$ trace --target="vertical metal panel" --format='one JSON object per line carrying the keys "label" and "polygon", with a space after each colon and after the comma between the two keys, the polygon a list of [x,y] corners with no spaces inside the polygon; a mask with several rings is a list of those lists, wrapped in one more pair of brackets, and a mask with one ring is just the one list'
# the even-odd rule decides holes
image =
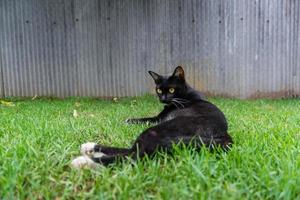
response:
{"label": "vertical metal panel", "polygon": [[[3,68],[2,70],[4,63],[4,55],[3,50],[5,49],[1,48],[2,47],[4,46],[4,42],[3,39],[4,41],[3,33],[0,38],[0,94],[0,98],[5,96],[4,91],[4,87],[3,82],[4,84],[3,77]],[[0,13],[0,27],[4,27],[4,17],[3,13]],[[4,7],[4,2],[2,1],[0,1],[0,8]],[[0,31],[1,33],[4,31]]]}
{"label": "vertical metal panel", "polygon": [[251,97],[281,97],[300,95],[300,61],[299,50],[300,2],[296,0],[234,0],[230,1],[214,0],[92,0],[87,1],[81,0],[0,0],[0,96],[32,96],[36,95],[64,97],[69,96],[124,96],[139,95],[153,90],[153,83],[146,71],[153,70],[162,73],[171,73],[175,66],[184,65],[188,82],[195,87],[211,95],[224,95],[244,98]]}

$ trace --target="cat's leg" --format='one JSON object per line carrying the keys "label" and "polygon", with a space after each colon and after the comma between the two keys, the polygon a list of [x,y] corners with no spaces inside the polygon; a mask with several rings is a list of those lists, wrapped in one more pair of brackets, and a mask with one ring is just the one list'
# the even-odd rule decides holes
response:
{"label": "cat's leg", "polygon": [[173,109],[174,109],[174,106],[166,105],[162,111],[156,116],[155,117],[143,118],[138,118],[128,119],[124,122],[126,123],[133,124],[146,123],[150,123],[155,124],[160,123],[165,116]]}
{"label": "cat's leg", "polygon": [[76,169],[85,168],[85,167],[88,168],[95,168],[99,165],[97,163],[92,160],[89,156],[85,155],[84,156],[80,156],[72,160],[71,164],[71,168],[72,167]]}
{"label": "cat's leg", "polygon": [[[81,145],[80,150],[82,156],[80,156],[72,160],[74,161],[71,162],[71,166],[78,169],[86,167],[89,168],[94,168],[98,165],[90,158],[93,154],[94,156],[95,150],[94,152],[95,147],[97,144],[93,142],[89,142]],[[100,156],[104,156],[102,155],[97,155]],[[99,153],[101,153],[100,151]]]}
{"label": "cat's leg", "polygon": [[157,117],[151,117],[147,118],[136,118],[128,119],[124,122],[126,123],[131,124],[137,124],[148,123],[155,124],[159,122],[161,120]]}
{"label": "cat's leg", "polygon": [[71,166],[74,168],[83,168],[85,167],[90,168],[94,168],[98,166],[99,166],[99,164],[106,166],[118,160],[124,159],[128,157],[133,158],[137,157],[133,155],[136,155],[135,151],[131,149],[126,149],[111,147],[105,147],[101,146],[101,148],[97,149],[100,145],[96,145],[95,150],[100,152],[94,152],[93,154],[80,156],[76,158],[72,161]]}
{"label": "cat's leg", "polygon": [[82,144],[80,148],[80,152],[82,155],[86,155],[88,156],[93,154],[94,153],[94,149],[97,144],[93,142],[89,142]]}
{"label": "cat's leg", "polygon": [[92,160],[96,163],[106,166],[110,164],[114,163],[120,160],[128,159],[136,159],[138,156],[136,151],[130,151],[126,152],[115,154],[106,155],[102,157],[91,157]]}
{"label": "cat's leg", "polygon": [[97,144],[92,142],[88,142],[81,145],[80,153],[83,155],[76,158],[71,162],[71,166],[74,168],[85,168],[83,167],[94,168],[100,165],[96,162],[93,160],[98,160],[103,157],[113,157],[125,155],[129,155],[130,154],[132,150],[130,149],[125,148],[109,147]]}
{"label": "cat's leg", "polygon": [[91,160],[102,165],[106,166],[119,160],[129,158],[134,160],[138,158],[142,158],[146,154],[150,155],[154,153],[159,145],[159,141],[158,133],[150,128],[146,130],[139,136],[130,149],[117,148],[113,147],[106,147],[99,145],[94,148],[106,154],[97,158],[94,153],[91,157]]}
{"label": "cat's leg", "polygon": [[199,150],[202,146],[206,146],[212,148],[219,146],[223,149],[228,149],[232,143],[231,137],[227,134],[220,134],[216,136],[212,137],[206,136],[207,134],[194,134],[199,130],[195,129],[190,129],[190,130],[185,127],[179,127],[176,125],[185,120],[187,121],[191,121],[194,119],[189,117],[182,118],[177,118],[169,121],[150,128],[144,131],[137,139],[134,144],[132,148],[128,149],[119,148],[111,147],[106,147],[99,145],[94,144],[92,151],[104,153],[100,156],[96,156],[95,152],[91,157],[86,156],[86,157],[78,159],[78,162],[75,162],[75,166],[87,166],[92,167],[96,166],[95,163],[99,163],[103,165],[108,165],[120,159],[129,158],[135,159],[138,157],[142,157],[147,154],[147,155],[151,155],[155,153],[158,149],[169,151],[171,150],[174,144],[178,144],[182,143],[188,145],[195,145]]}
{"label": "cat's leg", "polygon": [[135,159],[138,157],[142,157],[146,154],[151,154],[155,152],[158,143],[157,139],[158,134],[151,129],[147,129],[139,136],[134,144],[131,148],[127,149],[128,148],[123,148],[109,147],[96,144],[91,142],[81,145],[81,152],[83,156],[81,156],[73,160],[71,164],[74,168],[91,167],[96,167],[98,163],[106,166],[118,160],[126,158],[130,158]]}
{"label": "cat's leg", "polygon": [[132,149],[124,148],[110,147],[97,144],[92,142],[88,142],[81,145],[80,151],[82,155],[92,156],[93,154],[98,153],[102,153],[106,155],[112,155],[122,153],[130,152],[131,150]]}

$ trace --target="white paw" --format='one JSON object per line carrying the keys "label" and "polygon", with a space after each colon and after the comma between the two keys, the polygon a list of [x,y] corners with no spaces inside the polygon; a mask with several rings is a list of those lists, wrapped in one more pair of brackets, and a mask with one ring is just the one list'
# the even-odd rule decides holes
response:
{"label": "white paw", "polygon": [[86,155],[91,156],[94,152],[94,148],[96,145],[96,143],[90,142],[86,143],[85,143],[81,145],[80,151],[82,155]]}
{"label": "white paw", "polygon": [[94,158],[100,158],[105,156],[107,155],[101,152],[94,152],[93,155]]}
{"label": "white paw", "polygon": [[95,168],[97,165],[97,163],[96,163],[91,159],[87,156],[81,156],[76,158],[71,162],[71,166],[74,168],[78,169],[86,167],[87,168]]}

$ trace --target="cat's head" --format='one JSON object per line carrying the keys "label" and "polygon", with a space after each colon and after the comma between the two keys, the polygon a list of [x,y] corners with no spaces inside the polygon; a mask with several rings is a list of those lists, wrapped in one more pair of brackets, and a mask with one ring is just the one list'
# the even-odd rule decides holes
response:
{"label": "cat's head", "polygon": [[178,65],[171,76],[163,76],[156,73],[152,71],[149,71],[149,73],[152,77],[154,79],[156,86],[156,92],[161,102],[166,104],[171,103],[172,99],[177,98],[182,98],[186,92],[186,84],[184,75],[184,71],[182,67]]}

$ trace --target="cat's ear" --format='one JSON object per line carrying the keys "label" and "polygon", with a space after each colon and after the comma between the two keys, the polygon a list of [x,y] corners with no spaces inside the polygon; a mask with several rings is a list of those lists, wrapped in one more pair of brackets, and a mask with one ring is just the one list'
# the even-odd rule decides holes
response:
{"label": "cat's ear", "polygon": [[161,79],[162,77],[158,74],[152,71],[148,71],[148,72],[152,77],[154,79],[155,83],[158,83]]}
{"label": "cat's ear", "polygon": [[179,67],[176,67],[174,71],[172,76],[175,77],[177,77],[183,80],[185,79],[184,75],[184,71],[182,67],[181,66],[177,66]]}

